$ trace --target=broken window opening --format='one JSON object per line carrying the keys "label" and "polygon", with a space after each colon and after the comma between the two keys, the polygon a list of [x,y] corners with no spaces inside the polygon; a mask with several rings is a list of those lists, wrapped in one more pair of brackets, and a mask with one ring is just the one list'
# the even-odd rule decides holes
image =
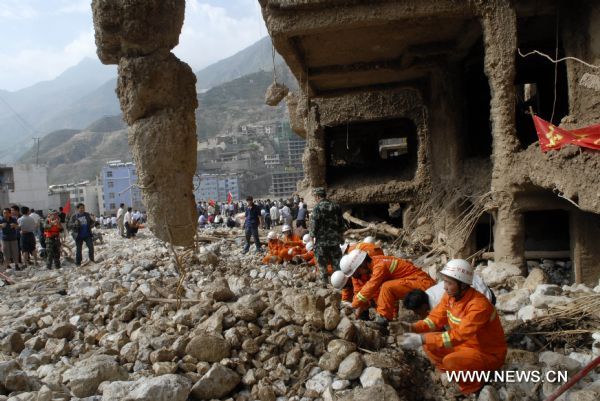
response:
{"label": "broken window opening", "polygon": [[413,179],[417,168],[417,158],[418,142],[416,128],[413,122],[408,119],[393,119],[387,120],[349,123],[333,127],[326,127],[325,131],[327,160],[327,183],[332,184],[363,179],[371,181],[375,179],[380,183],[392,179],[409,181]]}
{"label": "broken window opening", "polygon": [[[396,203],[391,204],[385,203],[373,203],[371,204],[365,204],[351,205],[351,213],[353,216],[365,221],[375,223],[384,222],[398,228],[403,228],[403,212],[406,207],[406,204]],[[362,227],[350,225],[354,228],[364,228]]]}
{"label": "broken window opening", "polygon": [[484,249],[488,252],[492,252],[494,250],[493,245],[494,240],[493,236],[494,230],[494,222],[493,218],[491,214],[486,212],[480,218],[478,222],[475,227],[473,234],[474,236],[475,248],[478,252],[478,250]]}
{"label": "broken window opening", "polygon": [[[556,65],[540,55],[524,57],[516,56],[516,126],[517,136],[523,149],[538,141],[538,139],[529,110],[530,106],[537,115],[550,122],[554,106],[554,117],[551,122],[558,125],[563,117],[569,114],[568,93],[568,87],[566,63],[560,63]],[[519,18],[517,27],[518,45],[522,52],[525,53],[536,50],[555,57],[556,47],[556,16],[535,16]],[[565,56],[561,35],[558,36],[558,59]],[[557,67],[556,84],[555,88],[555,65]],[[556,104],[554,105],[554,93],[556,89]]]}
{"label": "broken window opening", "polygon": [[487,77],[484,70],[484,49],[483,40],[479,39],[469,52],[463,61],[461,67],[464,96],[464,111],[463,115],[464,129],[466,133],[464,145],[466,157],[472,157],[487,158],[491,156],[493,139],[490,118],[490,109],[491,93]]}
{"label": "broken window opening", "polygon": [[528,268],[538,267],[545,271],[551,283],[560,285],[573,283],[572,263],[570,259],[570,240],[569,213],[564,210],[553,210],[531,211],[524,212],[524,247]]}

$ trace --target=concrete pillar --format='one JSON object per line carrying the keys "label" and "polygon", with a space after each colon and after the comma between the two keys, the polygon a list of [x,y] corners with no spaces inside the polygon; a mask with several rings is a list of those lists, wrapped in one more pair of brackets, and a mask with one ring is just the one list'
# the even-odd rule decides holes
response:
{"label": "concrete pillar", "polygon": [[192,180],[196,170],[196,136],[195,111],[198,105],[195,88],[196,78],[190,67],[172,54],[171,50],[177,45],[184,18],[185,0],[149,0],[143,1],[93,0],[92,5],[97,51],[100,60],[106,64],[118,64],[119,75],[117,92],[125,119],[129,126],[129,142],[137,168],[138,182],[149,217],[148,226],[158,238],[176,245],[191,245],[196,231],[197,220]]}
{"label": "concrete pillar", "polygon": [[325,133],[324,127],[320,125],[319,120],[317,106],[313,105],[309,110],[306,120],[307,145],[303,155],[303,165],[308,185],[313,188],[326,186],[326,167],[327,169]]}
{"label": "concrete pillar", "polygon": [[594,214],[577,211],[573,211],[570,215],[570,225],[571,257],[574,273],[574,281],[577,283],[583,283],[589,286],[593,287],[599,284],[600,274],[600,247],[598,247],[598,238],[600,238],[600,216]]}
{"label": "concrete pillar", "polygon": [[504,205],[497,211],[494,232],[494,253],[495,261],[509,263],[521,267],[525,274],[524,245],[524,218],[522,213],[512,208],[509,203]]}

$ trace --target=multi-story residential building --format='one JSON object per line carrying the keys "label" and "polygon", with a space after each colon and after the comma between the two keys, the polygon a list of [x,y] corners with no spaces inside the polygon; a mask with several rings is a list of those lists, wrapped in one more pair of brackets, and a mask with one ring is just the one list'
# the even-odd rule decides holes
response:
{"label": "multi-story residential building", "polygon": [[0,165],[0,205],[4,207],[12,204],[23,205],[39,210],[46,210],[48,207],[48,197],[47,166],[28,164],[16,164],[11,166],[7,165]]}
{"label": "multi-story residential building", "polygon": [[285,198],[290,196],[297,191],[297,182],[303,179],[304,173],[301,167],[289,167],[272,172],[272,182],[271,193],[278,198],[282,197]]}
{"label": "multi-story residential building", "polygon": [[87,212],[96,215],[103,213],[100,206],[99,197],[99,186],[98,182],[83,181],[79,183],[75,183],[52,185],[48,187],[48,196],[54,203],[59,202],[61,203],[50,205],[54,208],[57,208],[66,204],[64,200],[63,193],[68,193],[68,198],[71,203],[72,210],[80,203],[84,204]]}
{"label": "multi-story residential building", "polygon": [[275,167],[280,165],[281,163],[280,157],[278,153],[274,155],[264,155],[264,163],[267,168],[275,168]]}
{"label": "multi-story residential building", "polygon": [[141,191],[137,185],[137,178],[135,164],[131,162],[124,162],[117,160],[108,162],[103,168],[101,173],[102,181],[102,190],[103,194],[102,199],[103,209],[106,214],[115,214],[119,207],[120,203],[124,203],[127,207],[131,206],[133,209],[144,210],[142,202]]}
{"label": "multi-story residential building", "polygon": [[226,202],[230,192],[234,200],[240,199],[240,177],[236,174],[201,174],[194,177],[194,193],[197,201],[205,201],[212,200],[220,202]]}

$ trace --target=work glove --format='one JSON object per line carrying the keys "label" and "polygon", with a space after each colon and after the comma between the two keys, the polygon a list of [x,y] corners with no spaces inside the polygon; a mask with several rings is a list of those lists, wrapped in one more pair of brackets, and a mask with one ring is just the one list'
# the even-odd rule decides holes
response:
{"label": "work glove", "polygon": [[420,334],[412,333],[407,333],[402,336],[402,340],[400,344],[401,347],[405,349],[411,350],[415,350],[422,346],[422,339]]}
{"label": "work glove", "polygon": [[294,252],[292,248],[288,250],[288,255],[292,255],[293,253]]}

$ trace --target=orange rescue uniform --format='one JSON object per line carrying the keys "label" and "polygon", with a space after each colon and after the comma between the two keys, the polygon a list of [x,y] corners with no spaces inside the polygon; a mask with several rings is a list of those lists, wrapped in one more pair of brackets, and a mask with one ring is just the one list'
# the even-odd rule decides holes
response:
{"label": "orange rescue uniform", "polygon": [[269,252],[263,259],[263,264],[267,264],[274,263],[279,264],[283,262],[279,256],[279,254],[281,251],[283,244],[280,240],[276,239],[271,239],[273,240],[268,240],[268,246]]}
{"label": "orange rescue uniform", "polygon": [[[283,243],[281,247],[278,255],[282,260],[289,261],[295,256],[301,254],[304,250],[304,244],[301,239],[296,235],[292,234],[291,236],[284,236]],[[291,255],[289,250],[292,249]]]}
{"label": "orange rescue uniform", "polygon": [[352,303],[352,308],[367,308],[372,299],[377,299],[377,312],[382,316],[389,320],[393,320],[397,313],[398,309],[398,300],[403,299],[408,293],[414,289],[420,289],[424,291],[435,284],[435,281],[426,273],[416,267],[409,261],[390,256],[374,256],[369,267],[372,273],[370,279],[357,291]]}
{"label": "orange rescue uniform", "polygon": [[[501,368],[504,363],[507,351],[507,346],[502,326],[495,309],[486,297],[473,288],[469,288],[460,300],[456,300],[445,293],[439,304],[432,310],[426,319],[416,322],[413,326],[413,331],[417,333],[424,333],[424,350],[436,367],[443,371],[492,371]],[[480,382],[468,382],[460,381],[459,386],[464,395],[478,391],[484,384]]]}
{"label": "orange rescue uniform", "polygon": [[[355,293],[359,292],[366,282],[368,282],[370,276],[364,274],[357,278],[353,277],[346,287],[342,289],[342,301],[352,302]],[[348,253],[355,249],[358,249],[362,251],[367,252],[368,256],[372,258],[376,256],[385,256],[382,248],[372,243],[361,242],[349,246],[346,253]],[[378,292],[374,298],[375,300],[378,296]]]}

